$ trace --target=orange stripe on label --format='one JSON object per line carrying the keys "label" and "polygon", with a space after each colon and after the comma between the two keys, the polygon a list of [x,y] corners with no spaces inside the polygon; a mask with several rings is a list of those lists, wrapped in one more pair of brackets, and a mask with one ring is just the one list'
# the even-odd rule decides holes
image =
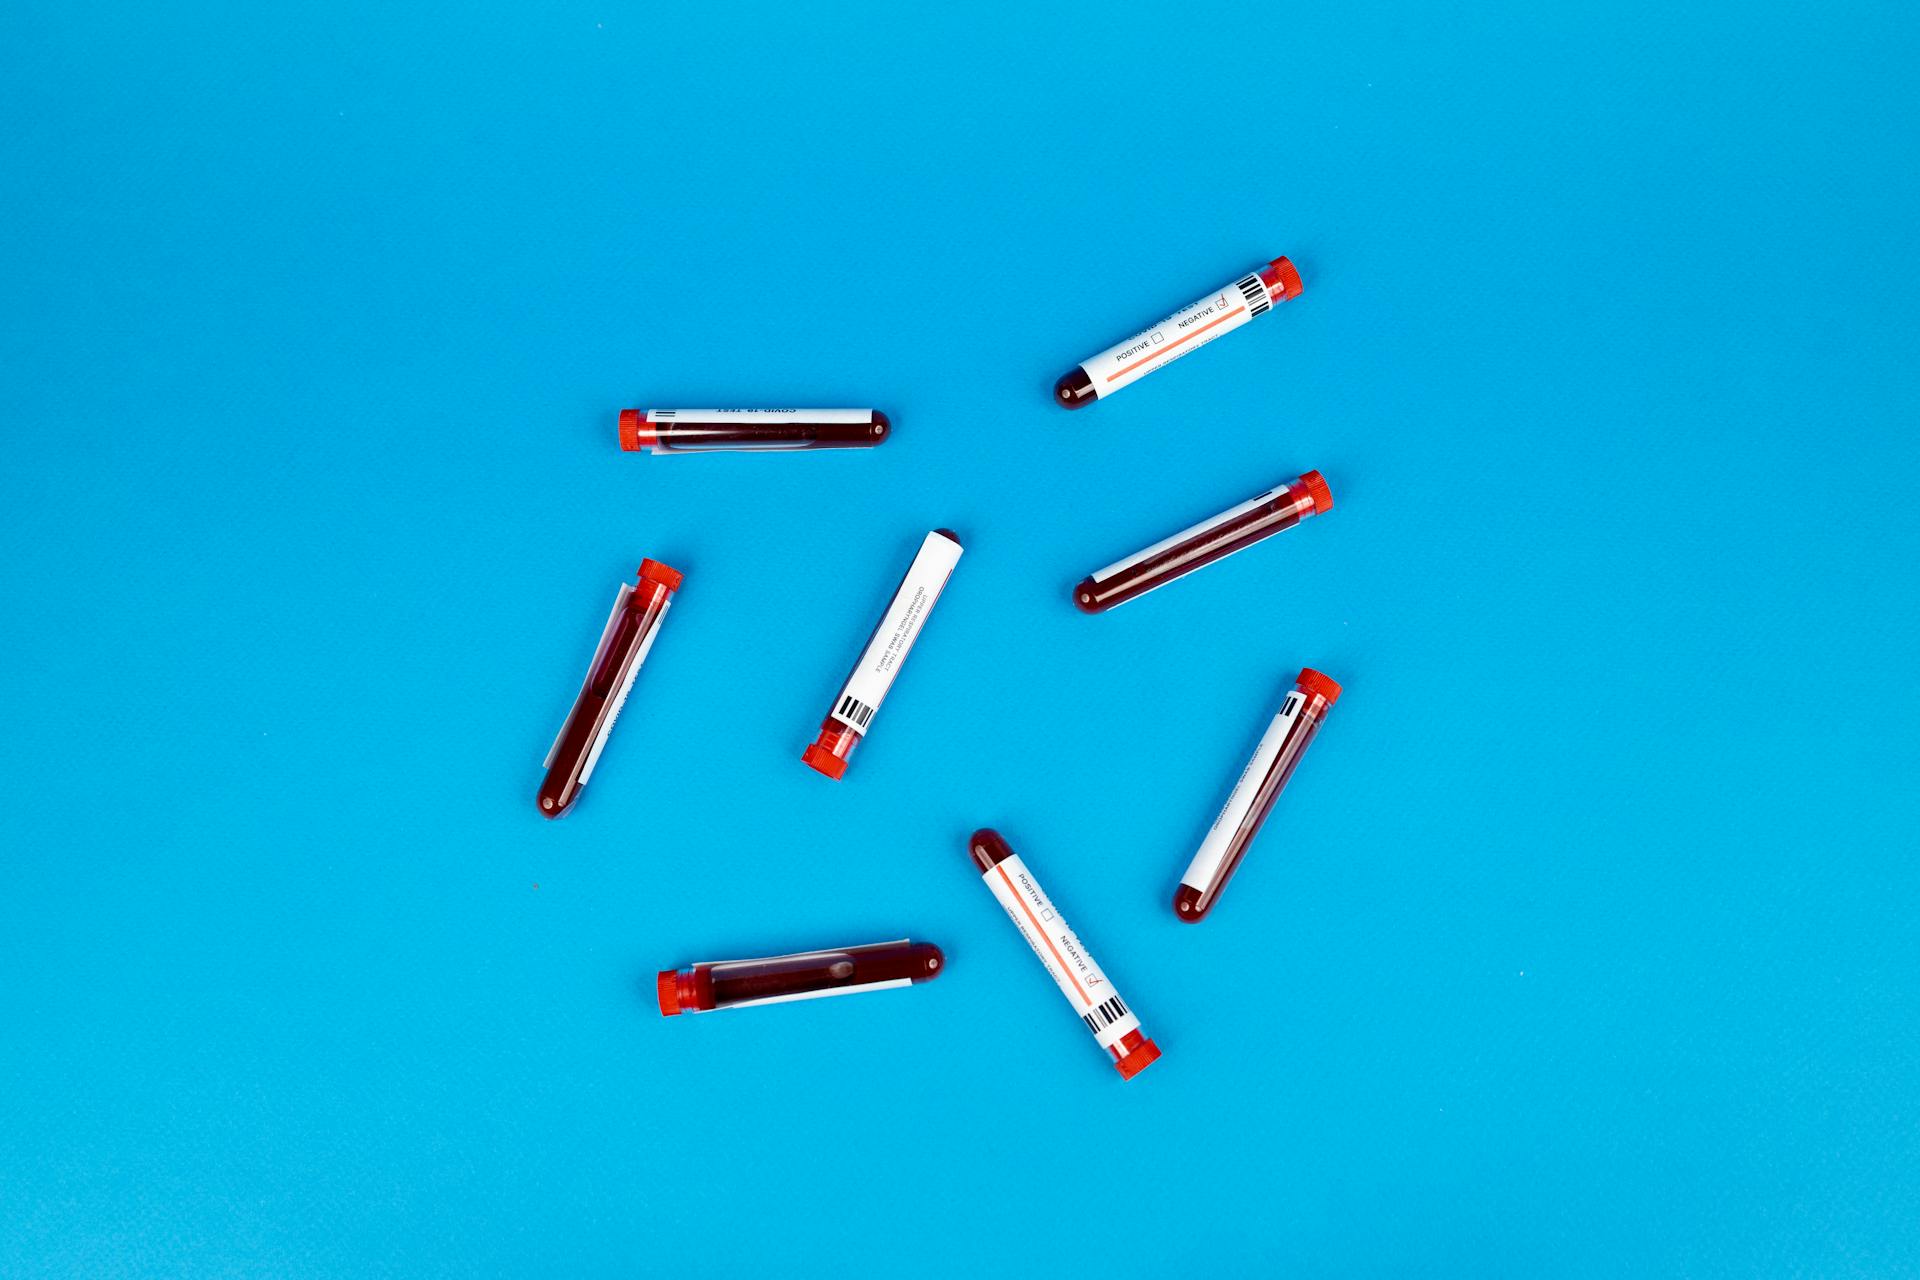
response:
{"label": "orange stripe on label", "polygon": [[1121,368],[1105,378],[1109,383],[1133,369],[1167,355],[1180,346],[1228,319],[1245,311],[1246,307],[1241,305],[1209,322],[1175,342],[1132,363]]}
{"label": "orange stripe on label", "polygon": [[1029,905],[1004,870],[1004,864],[996,863],[995,867],[1012,894],[1016,902],[1032,923],[1036,937],[1040,938],[1054,957],[1062,973],[1066,975],[1087,1006],[1094,1004],[1090,996],[1079,983],[1033,913]]}

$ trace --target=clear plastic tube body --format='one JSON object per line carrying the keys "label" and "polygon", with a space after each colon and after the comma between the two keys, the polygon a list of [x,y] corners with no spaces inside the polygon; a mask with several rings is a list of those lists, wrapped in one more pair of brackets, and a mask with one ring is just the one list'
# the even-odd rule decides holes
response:
{"label": "clear plastic tube body", "polygon": [[875,409],[789,409],[765,410],[681,409],[625,410],[619,415],[619,438],[624,451],[646,450],[655,454],[731,451],[788,451],[814,449],[874,447],[890,437],[890,419]]}
{"label": "clear plastic tube body", "polygon": [[1240,864],[1307,749],[1323,725],[1327,712],[1340,695],[1342,686],[1319,671],[1305,667],[1268,727],[1183,876],[1172,902],[1175,915],[1183,921],[1197,922],[1206,917]]}
{"label": "clear plastic tube body", "polygon": [[1066,409],[1080,408],[1128,385],[1268,312],[1278,302],[1296,297],[1304,290],[1298,273],[1288,259],[1283,256],[1230,283],[1082,363],[1055,382],[1054,401]]}
{"label": "clear plastic tube body", "polygon": [[686,969],[660,971],[655,982],[662,1016],[880,990],[929,981],[944,971],[944,955],[936,944],[905,940],[755,959],[698,963]]}
{"label": "clear plastic tube body", "polygon": [[1222,512],[1089,575],[1073,588],[1073,603],[1083,612],[1091,614],[1107,611],[1327,510],[1333,505],[1330,491],[1319,471],[1312,471]]}
{"label": "clear plastic tube body", "polygon": [[980,829],[969,839],[970,855],[987,886],[1088,1029],[1107,1052],[1124,1079],[1130,1079],[1160,1057],[1160,1050],[1143,1032],[1138,1021],[1024,863],[996,830]]}
{"label": "clear plastic tube body", "polygon": [[541,813],[548,818],[560,818],[574,805],[590,776],[684,575],[650,558],[640,565],[638,585],[622,585],[578,696],[543,764],[547,771],[536,800]]}
{"label": "clear plastic tube body", "polygon": [[803,751],[802,761],[820,773],[836,780],[844,776],[851,753],[863,739],[963,551],[956,534],[943,528],[929,532],[822,724],[815,742]]}

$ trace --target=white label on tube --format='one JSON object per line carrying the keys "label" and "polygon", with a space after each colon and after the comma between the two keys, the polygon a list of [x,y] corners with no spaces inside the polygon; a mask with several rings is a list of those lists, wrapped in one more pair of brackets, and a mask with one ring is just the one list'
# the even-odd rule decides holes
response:
{"label": "white label on tube", "polygon": [[638,674],[660,632],[664,617],[672,602],[670,593],[661,603],[650,630],[641,643],[622,682],[598,736],[592,745],[582,771],[579,785],[586,785]]}
{"label": "white label on tube", "polygon": [[1291,483],[1281,485],[1189,527],[1121,560],[1102,568],[1091,575],[1093,581],[1098,582],[1163,553],[1171,548],[1285,495]]}
{"label": "white label on tube", "polygon": [[855,730],[865,734],[962,552],[959,544],[939,533],[930,531],[837,700],[830,717]]}
{"label": "white label on tube", "polygon": [[1111,393],[1242,325],[1271,307],[1271,294],[1257,271],[1170,315],[1152,327],[1081,363],[1091,380],[1096,397]]}
{"label": "white label on tube", "polygon": [[681,422],[731,424],[866,423],[873,421],[873,409],[778,409],[756,410],[720,409],[667,409],[648,411],[645,415],[647,422],[669,424]]}
{"label": "white label on tube", "polygon": [[740,1008],[875,991],[912,985],[912,978],[901,978],[867,983],[832,987],[819,990],[732,1002],[719,1008]]}
{"label": "white label on tube", "polygon": [[1307,695],[1296,689],[1289,692],[1281,709],[1272,720],[1181,880],[1181,884],[1204,892],[1212,887],[1235,836],[1254,804],[1262,783],[1278,758],[1307,700]]}
{"label": "white label on tube", "polygon": [[1016,855],[1012,855],[984,873],[983,879],[1066,997],[1101,1044],[1123,1055],[1128,1052],[1120,1043],[1128,1033],[1139,1030],[1139,1020],[1130,1013],[1102,971]]}

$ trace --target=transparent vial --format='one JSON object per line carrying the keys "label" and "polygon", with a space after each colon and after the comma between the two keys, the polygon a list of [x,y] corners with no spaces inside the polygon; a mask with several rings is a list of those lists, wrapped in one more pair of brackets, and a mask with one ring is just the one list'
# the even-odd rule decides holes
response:
{"label": "transparent vial", "polygon": [[1083,613],[1096,614],[1111,609],[1328,510],[1334,505],[1327,483],[1317,470],[1311,471],[1179,532],[1089,575],[1073,587],[1072,600]]}
{"label": "transparent vial", "polygon": [[970,855],[987,886],[1081,1020],[1112,1060],[1123,1079],[1131,1079],[1160,1057],[1160,1050],[1142,1031],[1140,1023],[1024,863],[996,830],[980,829],[969,840]]}
{"label": "transparent vial", "polygon": [[1304,668],[1262,737],[1181,880],[1173,899],[1174,914],[1186,923],[1204,920],[1239,866],[1305,752],[1324,723],[1327,712],[1342,693],[1340,684],[1313,668]]}
{"label": "transparent vial", "polygon": [[1299,274],[1287,257],[1280,257],[1179,310],[1145,330],[1082,362],[1057,380],[1054,389],[1055,403],[1069,409],[1081,408],[1130,384],[1269,312],[1275,303],[1297,297],[1304,290]]}
{"label": "transparent vial", "polygon": [[874,447],[888,440],[892,425],[886,414],[876,409],[789,409],[765,410],[682,409],[624,410],[619,414],[619,439],[623,450],[659,454],[738,451],[781,451]]}
{"label": "transparent vial", "polygon": [[883,990],[930,981],[944,971],[945,956],[939,947],[931,943],[903,940],[765,958],[697,963],[684,970],[668,970],[657,973],[656,992],[662,1016]]}
{"label": "transparent vial", "polygon": [[815,742],[803,751],[802,761],[824,776],[837,780],[844,776],[851,753],[864,738],[959,559],[963,550],[955,533],[938,528],[927,535],[822,724]]}
{"label": "transparent vial", "polygon": [[544,817],[559,818],[571,809],[588,781],[684,575],[659,562],[647,558],[638,569],[638,583],[622,585],[579,694],[543,764],[547,771],[537,795],[537,806]]}

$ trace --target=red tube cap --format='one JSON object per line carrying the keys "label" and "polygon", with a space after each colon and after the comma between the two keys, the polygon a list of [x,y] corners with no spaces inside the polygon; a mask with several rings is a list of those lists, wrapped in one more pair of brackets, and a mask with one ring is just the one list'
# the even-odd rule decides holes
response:
{"label": "red tube cap", "polygon": [[1303,282],[1297,270],[1287,257],[1283,256],[1272,261],[1269,265],[1281,279],[1283,285],[1282,300],[1289,300],[1298,296],[1303,292]]}
{"label": "red tube cap", "polygon": [[670,970],[659,972],[656,979],[657,996],[662,1016],[675,1016],[682,1012],[678,991],[678,975],[676,971]]}
{"label": "red tube cap", "polygon": [[1323,514],[1331,509],[1333,502],[1330,490],[1323,476],[1316,470],[1311,470],[1300,477],[1301,482],[1306,486],[1313,501],[1315,514]]}
{"label": "red tube cap", "polygon": [[1330,707],[1341,696],[1342,688],[1340,684],[1319,671],[1309,668],[1303,668],[1296,682],[1299,687],[1311,693],[1317,693],[1326,699]]}
{"label": "red tube cap", "polygon": [[624,409],[619,413],[618,424],[619,437],[622,449],[626,451],[638,451],[656,443],[657,438],[650,424],[644,421],[638,409]]}
{"label": "red tube cap", "polygon": [[641,579],[660,583],[664,585],[671,591],[678,591],[684,575],[670,567],[649,558],[643,560],[638,570],[638,574]]}
{"label": "red tube cap", "polygon": [[803,762],[815,770],[832,779],[838,780],[842,778],[847,768],[847,760],[825,749],[816,743],[807,747],[802,756]]}
{"label": "red tube cap", "polygon": [[1116,1061],[1116,1067],[1124,1079],[1130,1080],[1141,1071],[1159,1059],[1161,1052],[1152,1040],[1146,1039],[1123,1057]]}

